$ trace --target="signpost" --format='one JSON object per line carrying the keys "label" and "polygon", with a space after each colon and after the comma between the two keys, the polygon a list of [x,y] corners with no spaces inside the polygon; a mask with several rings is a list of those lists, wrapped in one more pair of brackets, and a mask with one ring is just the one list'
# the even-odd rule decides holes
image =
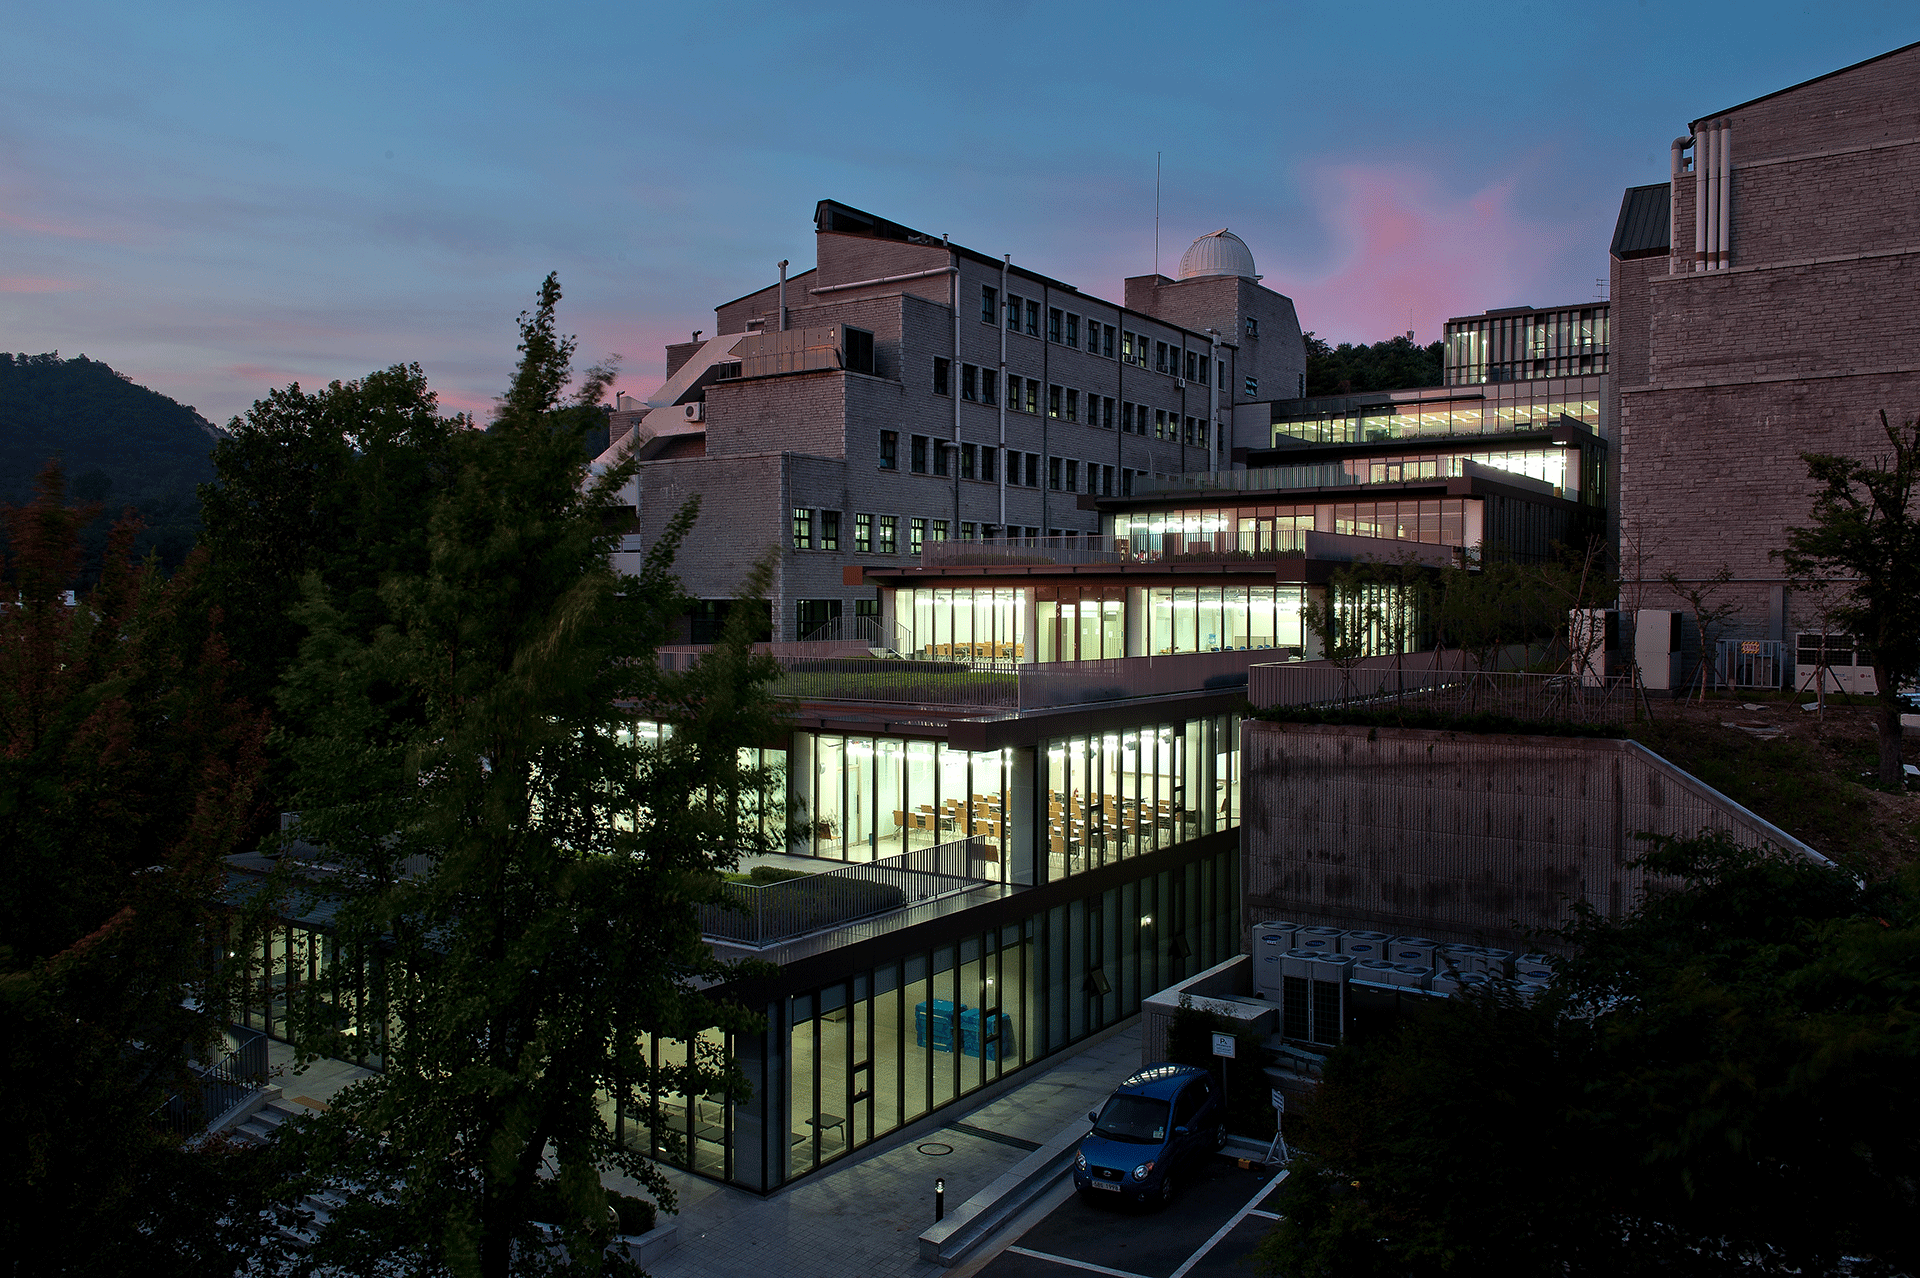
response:
{"label": "signpost", "polygon": [[1231,1033],[1213,1033],[1212,1037],[1213,1053],[1216,1057],[1231,1059],[1236,1056],[1236,1039]]}
{"label": "signpost", "polygon": [[1290,1153],[1284,1141],[1282,1127],[1285,1108],[1285,1097],[1283,1092],[1278,1088],[1270,1090],[1270,1102],[1276,1113],[1276,1133],[1269,1146],[1266,1156],[1266,1162],[1272,1165],[1276,1148],[1281,1155],[1281,1162],[1290,1162]]}

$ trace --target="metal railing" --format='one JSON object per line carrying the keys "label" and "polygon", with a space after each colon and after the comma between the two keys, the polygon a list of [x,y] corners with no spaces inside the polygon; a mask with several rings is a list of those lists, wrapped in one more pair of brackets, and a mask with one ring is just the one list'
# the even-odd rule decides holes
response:
{"label": "metal railing", "polygon": [[1789,683],[1793,674],[1795,653],[1792,645],[1783,641],[1719,640],[1715,675],[1721,686],[1728,688],[1777,690]]}
{"label": "metal railing", "polygon": [[190,1064],[198,1085],[170,1096],[154,1113],[162,1127],[183,1139],[194,1137],[211,1122],[250,1097],[265,1085],[267,1074],[267,1039],[265,1035],[255,1035],[213,1064]]}
{"label": "metal railing", "polygon": [[1255,708],[1285,707],[1364,711],[1384,710],[1467,716],[1491,716],[1528,721],[1590,724],[1619,722],[1631,719],[1636,695],[1631,678],[1612,678],[1595,683],[1567,675],[1424,668],[1408,663],[1372,662],[1346,669],[1324,663],[1260,664],[1249,669],[1249,700]]}
{"label": "metal railing", "polygon": [[1305,552],[1305,530],[1291,529],[1262,532],[1138,532],[1122,535],[1097,535],[930,542],[922,548],[922,566],[1114,565],[1150,563],[1265,561],[1302,556]]}
{"label": "metal railing", "polygon": [[1293,656],[1292,648],[1271,647],[1211,652],[1037,663],[972,658],[901,660],[862,658],[784,660],[787,672],[773,690],[801,702],[844,701],[964,709],[1019,711],[1189,692],[1233,689],[1245,685],[1249,665]]}
{"label": "metal railing", "polygon": [[726,883],[729,905],[702,905],[701,929],[709,939],[758,948],[777,941],[835,927],[997,881],[986,873],[992,848],[986,839],[967,838],[943,843],[866,863],[851,864],[798,879],[763,885]]}

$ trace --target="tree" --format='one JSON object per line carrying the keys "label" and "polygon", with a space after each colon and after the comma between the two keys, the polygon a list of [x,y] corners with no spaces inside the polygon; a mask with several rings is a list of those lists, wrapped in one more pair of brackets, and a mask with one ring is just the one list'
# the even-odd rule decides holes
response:
{"label": "tree", "polygon": [[1920,875],[1865,887],[1829,864],[1742,847],[1720,834],[1655,842],[1639,861],[1659,887],[1619,922],[1585,908],[1552,940],[1567,953],[1546,993],[1529,1003],[1506,991],[1446,1000],[1389,1036],[1335,1051],[1319,1096],[1291,1128],[1301,1156],[1287,1185],[1283,1224],[1261,1245],[1264,1262],[1276,1274],[1582,1273],[1910,1273],[1919,1257],[1910,1224],[1920,1206],[1920,1109],[1909,1084],[1920,1058],[1920,1018],[1910,995],[1920,977]]}
{"label": "tree", "polygon": [[264,720],[231,693],[232,666],[219,636],[219,616],[197,606],[198,557],[165,582],[152,561],[131,561],[137,529],[124,519],[111,531],[97,584],[69,603],[66,594],[81,563],[81,531],[98,509],[69,507],[59,466],[48,466],[29,505],[5,510],[11,551],[0,609],[0,1016],[0,1126],[5,1135],[6,1223],[0,1235],[11,1263],[34,1272],[100,1272],[144,1251],[148,1272],[175,1272],[151,1244],[154,1205],[144,1191],[158,1181],[193,1184],[205,1169],[161,1129],[154,1112],[174,1091],[198,1096],[190,1064],[218,1051],[225,1004],[219,945],[223,857],[241,849],[256,818]]}
{"label": "tree", "polygon": [[1437,341],[1418,347],[1404,334],[1371,345],[1343,343],[1333,348],[1310,331],[1304,335],[1307,360],[1305,394],[1310,397],[1340,395],[1442,385],[1443,379],[1443,344]]}
{"label": "tree", "polygon": [[308,393],[295,384],[271,392],[233,422],[212,456],[217,480],[199,488],[204,524],[201,543],[212,556],[205,587],[211,600],[245,600],[228,624],[246,693],[266,703],[299,649],[288,613],[300,601],[300,584],[308,572],[316,573],[357,631],[368,633],[388,619],[379,584],[388,574],[420,572],[426,564],[427,514],[450,478],[455,444],[472,424],[462,415],[442,417],[420,365],[407,363]]}
{"label": "tree", "polygon": [[1920,421],[1910,420],[1895,429],[1883,409],[1879,417],[1891,454],[1868,461],[1828,454],[1804,453],[1800,456],[1816,486],[1810,526],[1788,528],[1786,548],[1774,553],[1783,559],[1790,576],[1816,590],[1830,589],[1838,596],[1828,613],[1870,650],[1878,689],[1879,782],[1892,787],[1903,784],[1900,687],[1920,677],[1920,508],[1916,508],[1916,485],[1920,483]]}
{"label": "tree", "polygon": [[1684,601],[1693,617],[1700,644],[1700,654],[1693,676],[1699,683],[1699,698],[1703,705],[1709,683],[1718,637],[1725,624],[1739,613],[1741,607],[1735,600],[1715,597],[1732,579],[1731,569],[1724,563],[1713,575],[1703,581],[1684,581],[1673,571],[1662,574],[1661,579],[1673,593]]}
{"label": "tree", "polygon": [[[424,569],[386,576],[380,594],[393,620],[370,635],[359,631],[316,576],[298,613],[309,634],[282,693],[301,807],[300,832],[341,869],[316,886],[337,897],[342,946],[365,955],[375,1014],[343,1027],[336,1010],[313,1002],[295,1012],[302,1050],[325,1051],[349,1028],[378,1035],[385,1072],[350,1088],[293,1136],[318,1181],[360,1191],[323,1229],[316,1257],[350,1270],[500,1274],[535,1257],[534,1212],[546,1212],[575,1264],[598,1268],[608,1225],[602,1170],[626,1172],[672,1208],[671,1189],[652,1162],[619,1141],[602,1104],[628,1090],[743,1094],[739,1071],[708,1052],[656,1075],[637,1041],[644,1031],[694,1040],[702,1027],[748,1030],[750,1015],[696,994],[691,983],[729,974],[699,939],[698,906],[723,900],[718,871],[759,842],[740,828],[740,797],[765,783],[742,755],[780,730],[780,714],[766,689],[778,667],[751,652],[744,607],[711,654],[685,675],[661,672],[652,654],[685,604],[669,565],[697,510],[684,509],[632,579],[613,571],[618,496],[631,462],[588,479],[581,445],[602,380],[564,404],[573,344],[554,330],[559,284],[549,276],[534,314],[521,316],[522,362],[489,430],[460,440],[451,486],[432,508]],[[634,730],[636,718],[670,725],[659,745]],[[771,567],[762,564],[747,589],[764,589]]]}

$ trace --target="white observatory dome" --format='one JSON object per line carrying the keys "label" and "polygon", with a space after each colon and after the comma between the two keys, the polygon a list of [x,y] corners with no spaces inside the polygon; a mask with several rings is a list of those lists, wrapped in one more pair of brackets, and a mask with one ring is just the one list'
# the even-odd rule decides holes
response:
{"label": "white observatory dome", "polygon": [[1179,267],[1179,279],[1208,276],[1242,276],[1258,280],[1254,260],[1248,247],[1239,237],[1224,228],[1197,238],[1183,255]]}

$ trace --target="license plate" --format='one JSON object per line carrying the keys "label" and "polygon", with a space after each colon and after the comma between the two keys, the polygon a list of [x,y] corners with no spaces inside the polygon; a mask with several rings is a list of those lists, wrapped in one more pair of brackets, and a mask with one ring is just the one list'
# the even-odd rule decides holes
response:
{"label": "license plate", "polygon": [[1093,1180],[1091,1183],[1094,1188],[1104,1190],[1115,1192],[1121,1192],[1122,1186],[1118,1183],[1100,1180]]}

